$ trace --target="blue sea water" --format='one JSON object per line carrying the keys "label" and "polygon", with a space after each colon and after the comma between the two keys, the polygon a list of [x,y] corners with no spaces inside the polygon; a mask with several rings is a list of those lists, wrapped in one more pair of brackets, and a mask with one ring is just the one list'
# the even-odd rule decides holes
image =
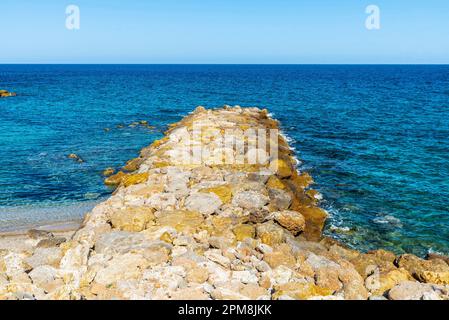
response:
{"label": "blue sea water", "polygon": [[[302,161],[302,169],[310,172],[316,181],[315,187],[325,196],[323,206],[331,213],[325,232],[353,247],[364,250],[381,248],[424,255],[428,250],[449,254],[449,66],[283,65],[0,65],[0,88],[18,92],[19,96],[0,100],[0,230],[12,229],[28,224],[79,218],[87,210],[111,192],[102,182],[102,170],[107,167],[119,167],[138,154],[139,150],[161,136],[167,124],[177,121],[197,106],[216,107],[226,104],[268,108],[280,121]],[[129,127],[131,122],[145,119],[155,128]],[[86,161],[80,164],[66,157],[71,152],[79,155]]]}

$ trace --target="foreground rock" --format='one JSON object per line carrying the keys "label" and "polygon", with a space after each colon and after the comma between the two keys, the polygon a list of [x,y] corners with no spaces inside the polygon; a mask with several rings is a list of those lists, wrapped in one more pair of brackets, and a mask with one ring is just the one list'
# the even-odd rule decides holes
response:
{"label": "foreground rock", "polygon": [[[286,141],[281,135],[276,135],[279,145],[279,156],[273,159],[263,147],[251,148],[251,135],[243,139],[247,154],[261,155],[257,164],[228,164],[216,161],[229,151],[220,141],[218,133],[237,128],[244,130],[249,128],[278,129],[278,123],[269,117],[266,111],[255,108],[226,107],[218,110],[209,110],[199,107],[193,113],[171,127],[164,138],[143,149],[139,157],[128,162],[122,170],[106,179],[106,184],[118,187],[110,198],[96,207],[86,217],[82,227],[68,240],[41,232],[30,232],[31,250],[0,250],[0,298],[5,299],[324,299],[449,299],[448,263],[437,256],[427,261],[411,255],[396,256],[384,250],[362,253],[347,248],[321,234],[327,215],[318,205],[320,195],[310,188],[311,176],[295,169],[296,162]],[[199,162],[182,162],[191,145],[204,146],[206,157]],[[198,121],[206,131],[193,140],[184,139]]]}

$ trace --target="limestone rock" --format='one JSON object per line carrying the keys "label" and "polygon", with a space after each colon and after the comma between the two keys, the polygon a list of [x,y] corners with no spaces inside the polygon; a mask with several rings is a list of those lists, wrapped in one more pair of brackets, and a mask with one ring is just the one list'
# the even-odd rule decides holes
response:
{"label": "limestone rock", "polygon": [[236,237],[237,242],[238,241],[242,241],[247,238],[254,238],[255,236],[255,230],[254,226],[246,224],[242,225],[239,225],[235,227],[234,227],[233,231]]}
{"label": "limestone rock", "polygon": [[232,201],[233,205],[244,208],[245,209],[260,209],[268,203],[269,199],[267,196],[262,194],[255,191],[244,191],[235,194],[233,199]]}
{"label": "limestone rock", "polygon": [[147,207],[142,206],[140,207],[127,207],[120,210],[114,211],[111,215],[110,220],[113,227],[123,231],[138,232],[146,229],[147,226],[154,221],[155,218],[152,209]]}
{"label": "limestone rock", "polygon": [[282,226],[288,230],[294,235],[296,235],[305,230],[306,223],[305,219],[299,212],[293,211],[284,210],[279,212],[274,213],[275,220]]}

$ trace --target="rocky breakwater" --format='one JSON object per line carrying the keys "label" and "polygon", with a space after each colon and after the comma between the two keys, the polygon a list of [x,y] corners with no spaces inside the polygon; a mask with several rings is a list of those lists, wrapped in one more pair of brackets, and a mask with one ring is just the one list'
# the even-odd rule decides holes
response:
{"label": "rocky breakwater", "polygon": [[[199,106],[193,113],[171,126],[164,138],[143,149],[139,157],[128,162],[122,170],[106,179],[106,183],[117,187],[112,196],[89,213],[80,229],[68,240],[61,243],[44,234],[35,236],[33,248],[25,250],[0,250],[0,299],[28,298],[39,299],[415,299],[449,299],[449,266],[444,257],[433,256],[428,261],[412,255],[396,256],[390,252],[380,250],[364,253],[353,250],[321,235],[327,213],[319,207],[320,194],[309,187],[313,180],[308,174],[295,169],[296,162],[285,138],[278,131],[279,123],[268,116],[266,109],[227,107],[210,111]],[[240,142],[247,159],[257,154],[258,162],[247,163],[235,160],[237,148],[230,148],[226,141]],[[268,145],[274,141],[278,148],[275,155],[268,151]],[[193,134],[198,123],[202,128],[199,134]],[[253,144],[256,139],[265,143]]]}
{"label": "rocky breakwater", "polygon": [[8,90],[0,90],[0,98],[3,98],[16,96],[16,93],[7,91]]}

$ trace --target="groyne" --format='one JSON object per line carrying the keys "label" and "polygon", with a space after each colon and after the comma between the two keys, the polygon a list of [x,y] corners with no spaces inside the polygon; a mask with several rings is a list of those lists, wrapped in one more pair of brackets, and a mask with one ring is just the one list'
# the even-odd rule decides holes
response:
{"label": "groyne", "polygon": [[0,299],[330,299],[449,299],[449,267],[447,257],[433,256],[426,260],[407,254],[397,256],[381,249],[363,254],[322,235],[327,214],[319,205],[321,195],[311,188],[312,176],[297,170],[295,157],[279,128],[279,123],[270,117],[266,109],[227,107],[211,110],[199,107],[179,122],[171,125],[164,137],[142,150],[139,157],[131,160],[117,173],[108,177],[105,182],[116,188],[112,196],[94,208],[86,217],[81,228],[70,238],[58,237],[46,232],[31,231],[27,240],[32,246],[27,249],[5,249],[0,251]]}

